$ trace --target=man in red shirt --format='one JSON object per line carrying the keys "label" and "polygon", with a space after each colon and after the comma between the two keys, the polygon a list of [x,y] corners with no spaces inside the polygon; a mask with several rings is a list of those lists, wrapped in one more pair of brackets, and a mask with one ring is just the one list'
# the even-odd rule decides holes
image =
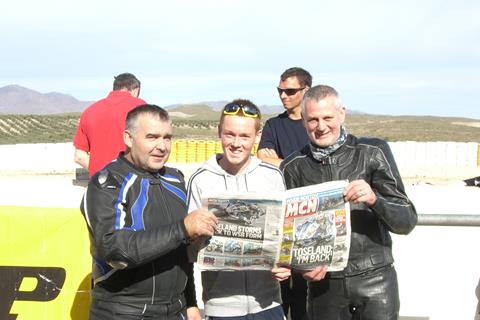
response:
{"label": "man in red shirt", "polygon": [[73,143],[75,147],[74,161],[89,171],[90,177],[118,156],[119,152],[124,151],[125,147],[123,139],[123,133],[125,129],[125,121],[127,113],[135,107],[146,103],[144,100],[138,98],[140,91],[140,82],[133,74],[127,73],[122,73],[114,78],[113,89],[107,97],[94,103],[90,106],[82,113]]}

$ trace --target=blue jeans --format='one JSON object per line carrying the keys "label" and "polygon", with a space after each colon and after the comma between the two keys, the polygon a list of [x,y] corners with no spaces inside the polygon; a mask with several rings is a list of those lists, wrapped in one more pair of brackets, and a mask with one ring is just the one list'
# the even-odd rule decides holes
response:
{"label": "blue jeans", "polygon": [[277,307],[272,308],[256,313],[252,314],[248,314],[244,316],[221,317],[211,316],[206,316],[207,320],[282,320],[284,319],[284,315],[283,310],[281,306],[277,306]]}

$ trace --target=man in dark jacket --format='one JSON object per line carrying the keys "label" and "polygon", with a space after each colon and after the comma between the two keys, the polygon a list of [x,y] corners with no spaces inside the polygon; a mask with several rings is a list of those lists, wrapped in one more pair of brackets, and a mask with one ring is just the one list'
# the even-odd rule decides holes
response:
{"label": "man in dark jacket", "polygon": [[176,169],[165,167],[171,148],[172,128],[168,113],[156,105],[141,105],[128,113],[125,127],[124,140],[127,147],[125,153],[121,153],[117,159],[95,174],[90,181],[81,206],[90,233],[94,283],[89,319],[141,319],[145,318],[166,319],[180,319],[201,320],[200,314],[196,304],[192,264],[187,261],[186,244],[202,235],[212,235],[217,222],[214,215],[203,209],[197,210],[187,216],[185,186],[182,174]]}
{"label": "man in dark jacket", "polygon": [[344,192],[345,200],[351,202],[351,242],[349,260],[346,268],[340,272],[329,272],[324,266],[304,273],[304,277],[309,280],[308,307],[308,314],[311,320],[320,319],[332,320],[349,319],[399,319],[399,298],[396,274],[393,264],[391,232],[399,234],[407,234],[416,226],[417,216],[414,206],[407,197],[391,151],[387,143],[379,139],[358,138],[348,133],[343,125],[346,112],[335,89],[328,86],[321,85],[311,88],[305,95],[302,102],[302,118],[310,140],[310,145],[286,158],[281,166],[288,189],[331,181],[348,179],[350,182]]}

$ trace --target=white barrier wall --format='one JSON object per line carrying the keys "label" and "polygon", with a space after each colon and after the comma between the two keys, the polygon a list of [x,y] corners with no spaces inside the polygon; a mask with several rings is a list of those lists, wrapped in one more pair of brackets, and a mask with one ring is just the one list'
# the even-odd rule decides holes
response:
{"label": "white barrier wall", "polygon": [[73,173],[78,166],[74,162],[74,148],[72,143],[52,143],[50,144],[27,144],[5,145],[0,145],[0,174],[42,174]]}
{"label": "white barrier wall", "polygon": [[[479,303],[480,287],[480,256],[477,251],[480,240],[480,227],[426,226],[417,226],[408,236],[392,234],[395,265],[398,275],[401,306],[401,315],[407,319],[452,320],[461,319],[480,320],[480,314],[476,314]],[[419,214],[480,215],[480,208],[477,200],[480,196],[480,187],[466,187],[458,184],[440,185],[424,185],[406,186],[407,194],[414,204]]]}
{"label": "white barrier wall", "polygon": [[[467,178],[480,175],[480,169],[478,143],[438,142],[419,142],[408,141],[389,143],[400,171],[403,177],[450,177]],[[46,174],[73,173],[78,166],[73,162],[74,148],[72,143],[58,143],[54,144],[32,144],[0,145],[0,174]]]}
{"label": "white barrier wall", "polygon": [[478,170],[479,164],[478,143],[444,142],[422,142],[407,141],[403,142],[393,142],[389,143],[402,176],[407,177],[468,177],[475,174]]}

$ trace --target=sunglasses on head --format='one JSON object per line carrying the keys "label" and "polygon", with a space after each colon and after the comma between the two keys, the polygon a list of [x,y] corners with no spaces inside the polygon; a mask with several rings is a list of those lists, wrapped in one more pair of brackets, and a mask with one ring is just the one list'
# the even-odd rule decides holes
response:
{"label": "sunglasses on head", "polygon": [[254,118],[259,117],[259,110],[256,108],[248,105],[234,104],[229,104],[224,107],[223,113],[226,115],[236,115],[241,109],[245,117],[250,117]]}
{"label": "sunglasses on head", "polygon": [[293,95],[302,90],[306,88],[305,87],[299,88],[283,88],[277,87],[277,89],[280,96],[283,92],[284,93],[288,96],[289,96]]}

